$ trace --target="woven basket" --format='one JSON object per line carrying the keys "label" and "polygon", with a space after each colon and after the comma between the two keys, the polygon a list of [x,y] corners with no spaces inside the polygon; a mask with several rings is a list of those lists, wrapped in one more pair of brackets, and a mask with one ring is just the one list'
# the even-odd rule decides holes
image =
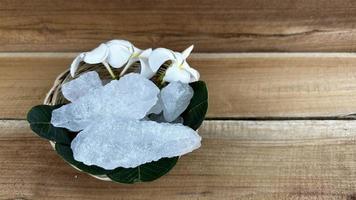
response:
{"label": "woven basket", "polygon": [[[111,76],[103,65],[99,64],[96,65],[82,64],[79,68],[74,78],[70,75],[69,69],[60,74],[56,79],[53,86],[47,94],[45,98],[44,103],[46,105],[50,105],[65,104],[69,103],[69,101],[65,99],[61,91],[61,86],[65,83],[66,83],[70,81],[84,73],[90,71],[94,71],[98,72],[99,76],[100,76],[101,80],[106,81],[112,80]],[[134,72],[138,72],[140,68],[140,64],[139,63],[135,63],[126,73]],[[110,178],[105,175],[96,175],[88,174],[98,179],[106,181],[112,181]],[[118,75],[121,71],[122,67],[121,69],[116,69],[115,68],[114,73]],[[54,141],[50,141],[50,143],[53,149],[55,149],[55,143]],[[69,163],[67,164],[69,164],[74,168],[81,172],[83,171],[74,166]]]}

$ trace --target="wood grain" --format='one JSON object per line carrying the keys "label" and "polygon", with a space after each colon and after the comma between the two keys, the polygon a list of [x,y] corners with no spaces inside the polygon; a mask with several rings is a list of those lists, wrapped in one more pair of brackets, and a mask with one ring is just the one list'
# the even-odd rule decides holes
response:
{"label": "wood grain", "polygon": [[134,42],[137,46],[142,48],[162,46],[180,51],[191,44],[196,44],[196,52],[225,52],[270,51],[356,51],[356,30],[354,25],[356,18],[356,2],[347,0],[252,0],[193,0],[176,0],[172,1],[156,0],[131,1],[123,0],[101,0],[73,1],[59,0],[55,1],[41,0],[0,0],[0,51],[81,51],[90,49],[102,42],[114,38],[123,38]]}
{"label": "wood grain", "polygon": [[[200,71],[202,80],[206,81],[209,89],[209,105],[208,118],[249,118],[292,117],[338,117],[356,113],[356,54],[349,54],[345,53],[335,54],[326,53],[322,54],[302,53],[289,54],[277,53],[265,53],[237,54],[194,54],[188,62]],[[0,118],[24,119],[28,110],[36,104],[41,104],[47,92],[51,87],[56,76],[68,67],[75,54],[69,53],[58,54],[54,53],[2,53],[0,57]]]}
{"label": "wood grain", "polygon": [[0,199],[153,199],[285,199],[352,199],[356,197],[356,150],[355,146],[356,136],[356,123],[350,120],[318,121],[205,121],[199,133],[203,138],[203,143],[200,149],[181,158],[176,167],[166,176],[154,182],[131,185],[124,185],[100,181],[73,169],[57,156],[48,143],[34,135],[29,129],[27,122],[18,120],[0,121],[0,169]]}

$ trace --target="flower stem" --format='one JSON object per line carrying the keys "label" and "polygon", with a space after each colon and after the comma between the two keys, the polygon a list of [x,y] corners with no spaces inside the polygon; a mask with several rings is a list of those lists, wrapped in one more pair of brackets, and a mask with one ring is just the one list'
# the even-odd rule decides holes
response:
{"label": "flower stem", "polygon": [[131,66],[134,62],[134,61],[131,56],[125,66],[121,72],[119,76],[121,77],[121,76],[125,75],[126,72]]}
{"label": "flower stem", "polygon": [[110,74],[113,79],[117,79],[115,75],[111,69],[111,67],[107,64],[109,63],[103,62],[103,64],[106,68]]}

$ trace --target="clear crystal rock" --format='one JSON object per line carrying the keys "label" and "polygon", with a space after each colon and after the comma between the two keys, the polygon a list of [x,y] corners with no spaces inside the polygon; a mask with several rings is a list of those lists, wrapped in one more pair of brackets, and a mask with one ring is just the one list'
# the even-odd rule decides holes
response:
{"label": "clear crystal rock", "polygon": [[[163,113],[159,113],[161,114],[151,114],[143,120],[149,120],[154,121],[159,123],[166,122],[167,122],[163,115]],[[172,123],[178,123],[182,124],[184,123],[184,119],[180,116],[179,117],[174,120],[175,121],[169,122]]]}
{"label": "clear crystal rock", "polygon": [[136,119],[143,119],[151,108],[157,103],[159,91],[156,85],[149,80],[138,74],[132,73],[126,75],[118,80],[114,80],[104,86],[94,90],[77,99],[71,103],[63,106],[53,111],[51,122],[54,126],[66,128],[72,131],[78,131],[82,130],[89,125],[98,121],[103,118],[113,118]]}
{"label": "clear crystal rock", "polygon": [[167,122],[171,122],[178,118],[185,110],[188,106],[192,97],[194,92],[190,85],[185,83],[177,82],[172,82],[162,89],[160,94],[162,102],[163,108],[163,115]]}
{"label": "clear crystal rock", "polygon": [[201,137],[195,131],[188,127],[179,124],[159,123],[151,121],[144,121],[115,118],[105,118],[97,122],[90,125],[78,134],[71,144],[75,160],[80,161],[87,165],[96,165],[109,170],[119,167],[130,168],[136,167],[142,164],[158,160],[164,157],[169,157],[180,156],[190,152],[200,147]]}
{"label": "clear crystal rock", "polygon": [[158,95],[158,99],[157,103],[153,106],[147,114],[149,114],[153,113],[154,114],[158,114],[162,112],[163,111],[163,107],[162,103],[163,105],[160,95]]}
{"label": "clear crystal rock", "polygon": [[86,94],[93,91],[94,90],[99,88],[102,87],[102,83],[97,72],[93,71],[91,71],[83,74],[74,80],[71,81],[64,84],[63,84],[61,89],[64,97],[70,101],[72,102],[75,101]]}

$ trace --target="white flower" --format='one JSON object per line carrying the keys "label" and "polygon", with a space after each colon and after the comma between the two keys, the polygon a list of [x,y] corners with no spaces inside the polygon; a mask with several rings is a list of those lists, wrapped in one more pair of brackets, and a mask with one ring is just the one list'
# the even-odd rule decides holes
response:
{"label": "white flower", "polygon": [[120,76],[123,76],[125,73],[132,65],[133,64],[138,61],[140,62],[141,69],[140,70],[140,74],[149,79],[150,78],[156,73],[154,72],[153,72],[149,66],[148,61],[148,59],[152,51],[152,49],[151,48],[144,50],[139,49],[135,47],[133,47],[133,52],[130,57],[126,65],[122,71],[121,72]]}
{"label": "white flower", "polygon": [[198,81],[200,77],[200,75],[198,71],[190,67],[186,60],[192,51],[194,46],[192,45],[183,51],[182,53],[173,51],[165,48],[158,48],[152,51],[151,55],[149,56],[148,61],[150,68],[153,72],[157,72],[161,65],[168,61],[172,61],[172,64],[168,68],[164,77],[163,80],[167,82],[180,81],[184,83],[188,83]]}
{"label": "white flower", "polygon": [[113,78],[115,78],[115,76],[110,67],[110,66],[114,68],[119,68],[123,67],[126,63],[128,64],[141,54],[142,50],[135,47],[129,42],[124,40],[112,40],[108,42],[101,44],[96,48],[91,51],[79,54],[74,60],[71,65],[70,71],[73,78],[79,66],[80,62],[84,61],[89,64],[97,64],[102,63],[107,69]]}
{"label": "white flower", "polygon": [[151,53],[152,53],[152,49],[151,48],[143,51],[142,51],[138,58],[139,58],[141,65],[141,67],[140,74],[147,78],[151,78],[155,73],[149,66],[148,60]]}
{"label": "white flower", "polygon": [[182,53],[163,48],[159,48],[152,51],[152,49],[141,50],[126,40],[112,40],[108,42],[100,44],[98,47],[88,52],[80,53],[72,62],[70,70],[71,75],[74,77],[81,61],[90,64],[97,64],[102,63],[106,68],[114,79],[116,78],[111,68],[120,68],[125,66],[121,72],[120,76],[124,75],[127,70],[136,62],[140,62],[141,64],[140,74],[149,79],[155,74],[163,63],[169,60],[173,62],[167,70],[163,80],[168,82],[179,81],[186,83],[193,82],[199,80],[199,72],[190,67],[186,60],[193,48],[193,45],[186,49]]}

